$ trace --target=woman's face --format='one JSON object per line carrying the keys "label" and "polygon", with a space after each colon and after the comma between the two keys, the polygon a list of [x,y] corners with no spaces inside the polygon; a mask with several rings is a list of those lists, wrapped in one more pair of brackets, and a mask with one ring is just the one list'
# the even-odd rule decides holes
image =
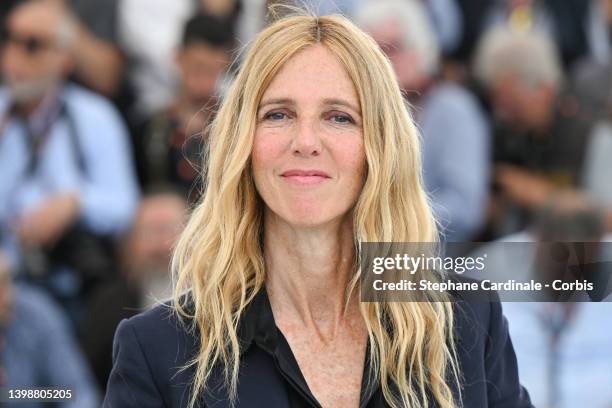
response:
{"label": "woman's face", "polygon": [[252,154],[252,163],[256,186],[268,209],[285,221],[296,226],[317,226],[339,219],[348,213],[355,203],[363,185],[365,169],[365,156],[363,144],[361,111],[358,96],[351,80],[338,59],[323,45],[313,45],[292,57],[281,69],[272,81],[263,96],[257,112],[257,125]]}

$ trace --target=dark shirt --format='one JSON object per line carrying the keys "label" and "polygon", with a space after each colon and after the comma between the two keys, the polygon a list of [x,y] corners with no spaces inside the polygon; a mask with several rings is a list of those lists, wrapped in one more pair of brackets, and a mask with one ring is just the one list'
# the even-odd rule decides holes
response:
{"label": "dark shirt", "polygon": [[[168,304],[123,321],[116,332],[113,354],[114,365],[110,376],[103,406],[107,408],[136,407],[187,407],[190,395],[190,381],[195,369],[180,370],[197,354],[198,336],[188,334],[183,324]],[[519,384],[516,359],[498,298],[489,302],[477,303],[455,302],[457,352],[462,374],[462,403],[467,408],[532,408],[528,394]],[[239,407],[257,407],[294,408],[321,407],[310,391],[287,341],[275,323],[266,290],[261,290],[247,309],[240,323],[238,334],[242,347],[237,394]],[[200,397],[199,407],[218,408],[230,406],[227,391],[224,385],[221,366],[213,371],[204,393]],[[365,374],[361,393],[361,408],[388,408],[378,383],[371,383]],[[365,373],[369,366],[366,358]]]}
{"label": "dark shirt", "polygon": [[580,187],[587,148],[590,141],[590,134],[593,123],[592,117],[579,102],[574,95],[564,94],[559,100],[554,109],[552,124],[547,132],[539,134],[517,130],[514,124],[504,123],[497,123],[494,135],[494,143],[493,160],[495,164],[511,164],[543,176],[559,188]]}
{"label": "dark shirt", "polygon": [[[593,115],[571,91],[564,91],[554,106],[552,121],[548,130],[537,133],[518,128],[516,123],[500,122],[494,125],[493,160],[494,165],[512,165],[544,179],[556,190],[579,189],[584,187],[585,173],[588,168],[587,156],[592,139]],[[494,184],[492,193],[498,207],[496,216],[490,221],[489,230],[481,239],[495,239],[528,228],[537,218],[539,208],[532,208],[513,200],[498,184]]]}
{"label": "dark shirt", "polygon": [[134,316],[145,309],[141,307],[143,295],[136,286],[129,283],[122,276],[116,279],[102,284],[93,290],[87,301],[86,316],[81,328],[81,346],[101,389],[105,389],[112,367],[111,359],[113,344],[113,336],[120,322],[125,319]]}
{"label": "dark shirt", "polygon": [[[181,123],[179,116],[172,108],[154,115],[151,119],[142,124],[137,131],[138,137],[133,140],[136,165],[139,179],[143,189],[153,188],[162,185],[171,186],[182,193],[192,204],[198,200],[200,188],[199,177],[203,173],[202,162],[202,152],[205,147],[201,134],[188,132]],[[205,126],[206,120],[195,116],[193,127],[199,129]],[[202,120],[201,126],[195,125],[198,120]]]}

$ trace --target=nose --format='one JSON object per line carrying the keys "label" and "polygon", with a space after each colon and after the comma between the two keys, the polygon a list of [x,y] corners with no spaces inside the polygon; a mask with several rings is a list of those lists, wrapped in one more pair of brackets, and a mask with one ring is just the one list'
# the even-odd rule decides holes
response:
{"label": "nose", "polygon": [[320,129],[318,128],[317,121],[313,120],[301,120],[297,125],[292,143],[292,150],[294,155],[303,156],[301,157],[317,156],[321,153],[322,147]]}

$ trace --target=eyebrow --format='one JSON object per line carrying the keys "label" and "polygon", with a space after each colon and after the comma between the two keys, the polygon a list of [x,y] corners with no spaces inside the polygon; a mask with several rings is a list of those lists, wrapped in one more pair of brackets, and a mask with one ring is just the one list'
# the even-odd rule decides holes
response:
{"label": "eyebrow", "polygon": [[[335,98],[326,98],[323,100],[323,104],[328,105],[332,105],[343,106],[347,107],[355,112],[360,115],[362,111],[355,106],[349,102],[343,99]],[[266,106],[271,105],[279,105],[283,104],[290,105],[296,105],[295,100],[288,98],[274,98],[265,100],[259,105],[258,109],[261,109]]]}
{"label": "eyebrow", "polygon": [[261,102],[258,108],[260,109],[266,106],[271,105],[279,105],[281,104],[294,105],[295,103],[292,99],[288,98],[271,98],[273,99],[268,99]]}

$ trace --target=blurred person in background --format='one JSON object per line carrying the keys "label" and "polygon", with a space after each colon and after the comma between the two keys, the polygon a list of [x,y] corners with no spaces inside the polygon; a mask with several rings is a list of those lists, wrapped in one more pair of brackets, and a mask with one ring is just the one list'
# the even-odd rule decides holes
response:
{"label": "blurred person in background", "polygon": [[558,48],[561,61],[564,67],[571,67],[573,63],[591,53],[587,31],[590,10],[592,1],[588,0],[493,0],[490,5],[488,14],[481,29],[482,35],[491,29],[497,27],[507,27],[515,31],[524,32],[534,31],[547,37]]}
{"label": "blurred person in background", "polygon": [[591,0],[589,11],[589,22],[587,26],[587,33],[591,51],[591,59],[601,64],[607,64],[612,62],[612,0]]}
{"label": "blurred person in background", "polygon": [[609,179],[612,169],[610,162],[610,154],[612,150],[612,0],[593,0],[591,6],[590,41],[592,45],[593,55],[583,61],[573,70],[571,78],[571,87],[584,111],[590,115],[595,124],[592,136],[592,140],[586,153],[586,166],[583,177],[585,188],[597,200],[608,208],[607,221],[608,232],[612,232],[612,184]]}
{"label": "blurred person in background", "polygon": [[413,110],[413,114],[422,134],[424,181],[433,202],[435,214],[442,224],[446,241],[468,241],[477,232],[483,221],[487,202],[489,166],[489,129],[486,119],[475,98],[465,89],[455,83],[435,79],[439,66],[439,47],[424,8],[418,0],[383,0],[364,4],[357,14],[356,21],[370,33],[387,54],[393,65],[401,88]]}
{"label": "blurred person in background", "polygon": [[[453,52],[458,46],[460,42],[463,28],[462,23],[459,4],[456,0],[416,0],[426,9],[429,20],[438,42],[442,53],[447,54]],[[320,15],[326,15],[339,13],[351,18],[368,2],[377,2],[372,0],[313,0],[312,3]],[[301,1],[294,1],[299,5]]]}
{"label": "blurred person in background", "polygon": [[78,82],[94,91],[109,97],[116,97],[123,80],[124,70],[124,58],[118,44],[117,17],[119,0],[44,0],[57,3],[63,7],[65,15],[65,23],[71,26],[64,28],[74,31],[71,53],[73,57],[73,75]]}
{"label": "blurred person in background", "polygon": [[220,84],[226,75],[234,42],[234,33],[231,26],[224,21],[212,16],[198,15],[191,18],[186,24],[176,59],[180,74],[180,85],[174,101],[169,107],[153,115],[144,125],[135,140],[137,162],[141,181],[145,187],[161,184],[170,184],[184,191],[185,196],[190,196],[192,201],[196,200],[198,195],[195,180],[203,164],[201,155],[203,148],[205,126],[211,121]]}
{"label": "blurred person in background", "polygon": [[183,30],[186,23],[194,14],[203,14],[215,17],[223,21],[232,31],[241,13],[242,0],[123,0],[119,6],[119,25],[120,41],[128,59],[128,76],[136,94],[135,106],[129,114],[133,121],[137,123],[166,108],[173,103],[179,84],[179,70],[175,62],[176,52],[180,48]]}
{"label": "blurred person in background", "polygon": [[[595,266],[604,279],[588,279],[595,282],[595,289],[589,292],[577,291],[571,294],[571,302],[564,301],[562,296],[557,302],[522,302],[504,301],[503,307],[517,356],[520,377],[529,391],[535,406],[547,408],[572,408],[576,407],[607,408],[612,407],[612,355],[609,350],[612,339],[612,303],[610,271],[612,264],[612,234],[605,234],[601,207],[584,195],[572,192],[558,194],[546,204],[526,230],[503,237],[479,249],[478,253],[487,253],[487,275],[483,277],[482,272],[471,274],[472,278],[502,281],[512,278],[522,281],[549,276],[561,261],[558,257],[553,258],[551,243],[568,243],[569,255],[581,258],[570,262],[592,272]],[[603,260],[599,264],[590,262],[588,258]]]}
{"label": "blurred person in background", "polygon": [[[278,4],[295,4],[304,6],[305,2],[290,0],[177,0],[170,2],[163,0],[123,0],[119,6],[120,34],[121,44],[128,57],[128,74],[136,92],[136,106],[130,114],[137,122],[169,106],[172,102],[178,82],[179,74],[173,63],[173,56],[180,45],[182,28],[187,20],[195,13],[210,15],[224,20],[228,26],[233,26],[239,48],[245,46],[267,22],[266,10],[269,5]],[[444,51],[451,51],[459,44],[462,28],[460,22],[459,9],[454,0],[423,0],[422,5],[428,10],[428,17],[432,23]],[[317,9],[322,14],[342,12],[350,16],[367,0],[314,0],[310,6]]]}
{"label": "blurred person in background", "polygon": [[[564,85],[564,76],[555,46],[548,37],[536,31],[516,32],[504,27],[498,27],[493,29],[483,38],[475,59],[475,74],[487,90],[495,122],[493,159],[496,164],[495,175],[495,189],[490,210],[490,234],[497,237],[524,228],[533,212],[546,203],[554,192],[560,190],[585,189],[584,178],[585,170],[593,164],[587,152],[600,149],[608,157],[612,156],[609,144],[593,143],[602,138],[593,138],[594,128],[593,114]],[[597,167],[605,174],[612,174],[611,162],[607,160]],[[588,193],[597,187],[589,186]]]}
{"label": "blurred person in background", "polygon": [[107,100],[65,80],[74,65],[73,49],[74,33],[67,29],[64,10],[52,2],[29,0],[16,7],[8,17],[2,48],[1,71],[5,86],[0,89],[0,228],[4,233],[3,246],[9,249],[13,262],[29,261],[25,269],[40,276],[54,270],[52,287],[56,294],[65,293],[73,295],[81,290],[82,278],[104,275],[110,252],[104,243],[128,227],[137,204],[138,194],[132,163],[128,137],[120,117]]}
{"label": "blurred person in background", "polygon": [[578,64],[571,74],[571,88],[584,112],[589,114],[595,124],[592,135],[592,139],[586,154],[586,166],[583,177],[583,182],[586,190],[602,204],[609,208],[607,218],[607,230],[612,233],[612,184],[609,179],[612,169],[610,162],[610,152],[612,152],[612,6],[612,0],[594,0],[591,6],[591,12],[590,37],[594,52],[592,56]]}
{"label": "blurred person in background", "polygon": [[114,282],[107,284],[92,294],[88,304],[88,318],[82,327],[82,342],[83,348],[101,388],[104,389],[112,366],[111,360],[113,336],[116,328],[121,320],[130,317],[147,309],[158,301],[169,298],[171,294],[171,278],[169,270],[170,255],[176,239],[182,228],[186,218],[186,202],[182,195],[170,189],[160,187],[146,194],[142,201],[133,225],[125,237],[121,250],[122,266],[119,278]]}
{"label": "blurred person in background", "polygon": [[577,68],[571,72],[568,85],[571,87],[571,91],[576,97],[585,114],[589,115],[593,121],[598,122],[612,120],[612,59],[605,64],[595,60],[586,60],[577,65]]}
{"label": "blurred person in background", "polygon": [[591,138],[592,138],[586,153],[586,164],[583,179],[584,189],[605,208],[605,223],[607,231],[612,233],[612,183],[610,180],[612,173],[612,163],[610,159],[612,152],[612,115],[609,119],[598,122],[594,127]]}
{"label": "blurred person in background", "polygon": [[461,0],[456,2],[460,9],[462,35],[459,44],[450,56],[452,61],[468,72],[461,72],[462,76],[469,79],[469,67],[480,39],[487,31],[494,27],[505,27],[524,32],[535,30],[549,38],[559,48],[562,62],[566,70],[572,70],[575,64],[585,58],[595,59],[601,62],[607,60],[610,54],[610,21],[612,21],[612,0]]}
{"label": "blurred person in background", "polygon": [[[70,45],[73,58],[73,78],[83,85],[108,97],[115,97],[119,91],[123,75],[124,60],[117,42],[117,0],[39,0],[51,3],[59,7],[63,16],[63,30],[72,32],[73,41]],[[13,7],[29,0],[2,0],[3,6],[2,12],[7,16]]]}
{"label": "blurred person in background", "polygon": [[[35,387],[71,389],[74,399],[57,403],[52,406],[63,408],[91,408],[100,406],[100,394],[76,341],[72,336],[68,321],[56,304],[42,292],[26,286],[13,283],[8,262],[0,251],[0,387],[7,389],[31,389]],[[49,402],[20,402],[5,402],[2,407],[31,408],[47,407]]]}

